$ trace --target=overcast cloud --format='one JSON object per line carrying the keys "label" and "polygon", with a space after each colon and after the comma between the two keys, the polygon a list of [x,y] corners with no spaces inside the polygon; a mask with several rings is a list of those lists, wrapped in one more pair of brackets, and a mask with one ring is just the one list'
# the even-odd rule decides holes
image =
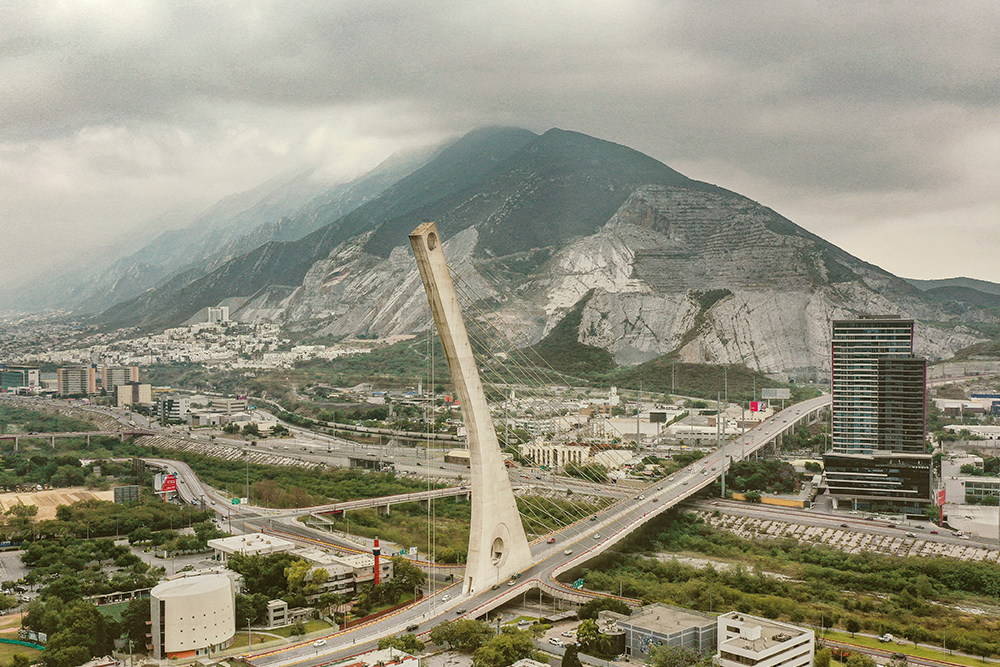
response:
{"label": "overcast cloud", "polygon": [[540,132],[552,127],[575,130],[637,148],[690,176],[743,193],[869,262],[906,277],[937,278],[963,275],[1000,282],[1000,11],[995,1],[712,2],[544,0],[494,2],[233,0],[229,2],[64,0],[8,3],[0,17],[0,218],[7,276],[19,277],[52,261],[69,262],[84,249],[147,233],[150,219],[162,226],[183,224],[184,216],[163,214],[199,207],[307,162],[323,161],[331,179],[350,179],[400,148],[426,144],[488,124],[512,124]]}

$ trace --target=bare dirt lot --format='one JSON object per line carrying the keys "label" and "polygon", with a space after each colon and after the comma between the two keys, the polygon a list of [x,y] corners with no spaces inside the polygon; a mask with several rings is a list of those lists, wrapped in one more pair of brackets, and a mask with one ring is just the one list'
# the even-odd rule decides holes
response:
{"label": "bare dirt lot", "polygon": [[80,487],[71,487],[43,491],[20,493],[6,493],[0,494],[0,511],[5,512],[16,504],[33,505],[38,507],[37,520],[55,519],[56,510],[59,505],[70,505],[81,500],[96,499],[110,501],[114,499],[113,491],[95,491]]}

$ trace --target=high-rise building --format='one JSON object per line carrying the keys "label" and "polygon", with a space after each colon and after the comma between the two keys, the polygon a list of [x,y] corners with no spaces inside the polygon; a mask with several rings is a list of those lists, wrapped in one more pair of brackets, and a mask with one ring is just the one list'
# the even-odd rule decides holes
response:
{"label": "high-rise building", "polygon": [[828,493],[841,500],[849,500],[859,509],[918,509],[930,501],[932,467],[925,446],[926,390],[926,361],[913,355],[913,321],[891,316],[834,321],[832,333],[832,386],[833,398],[831,440],[832,450],[824,457]]}
{"label": "high-rise building", "polygon": [[[913,321],[894,317],[872,317],[863,319],[834,321],[832,335],[832,390],[833,394],[832,449],[839,453],[869,453],[881,449],[893,449],[879,445],[883,430],[889,427],[897,411],[905,408],[909,415],[907,423],[912,423],[912,412],[919,411],[921,418],[918,452],[923,452],[923,426],[924,384],[922,374],[919,383],[912,382],[913,371],[925,361],[912,357]],[[905,375],[907,379],[902,385],[895,382]]]}
{"label": "high-rise building", "polygon": [[112,394],[116,386],[139,382],[139,368],[136,366],[103,366],[101,369],[101,376],[102,388]]}
{"label": "high-rise building", "polygon": [[57,393],[63,396],[96,394],[96,372],[92,366],[60,367],[57,372]]}

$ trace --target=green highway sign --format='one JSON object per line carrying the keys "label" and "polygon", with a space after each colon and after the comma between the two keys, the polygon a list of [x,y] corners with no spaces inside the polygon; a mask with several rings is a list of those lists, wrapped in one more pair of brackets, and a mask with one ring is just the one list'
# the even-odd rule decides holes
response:
{"label": "green highway sign", "polygon": [[233,498],[231,502],[233,506],[234,505],[239,505],[240,503],[240,498]]}
{"label": "green highway sign", "polygon": [[581,578],[573,582],[573,588],[576,589],[582,589],[584,585],[584,580],[585,579]]}

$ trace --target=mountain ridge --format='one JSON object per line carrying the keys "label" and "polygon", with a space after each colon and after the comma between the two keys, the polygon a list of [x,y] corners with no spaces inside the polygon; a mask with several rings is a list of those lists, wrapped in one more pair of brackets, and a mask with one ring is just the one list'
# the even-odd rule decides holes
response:
{"label": "mountain ridge", "polygon": [[[106,326],[166,327],[183,321],[198,309],[233,296],[246,301],[232,316],[243,321],[269,321],[299,331],[326,336],[383,336],[420,331],[432,324],[405,236],[424,219],[435,219],[469,303],[487,307],[517,338],[531,344],[544,339],[570,313],[579,345],[606,350],[619,364],[637,364],[668,353],[687,363],[743,363],[756,370],[813,378],[828,364],[829,320],[859,313],[897,313],[921,321],[918,351],[934,358],[989,338],[975,328],[977,322],[996,324],[997,313],[988,302],[968,302],[923,292],[914,285],[844,251],[765,206],[719,186],[698,182],[632,149],[570,131],[552,129],[540,135],[515,128],[485,128],[455,141],[422,166],[363,204],[295,242],[270,241],[194,280],[169,282],[104,312],[98,320]],[[714,291],[725,295],[704,307],[704,295]]]}

